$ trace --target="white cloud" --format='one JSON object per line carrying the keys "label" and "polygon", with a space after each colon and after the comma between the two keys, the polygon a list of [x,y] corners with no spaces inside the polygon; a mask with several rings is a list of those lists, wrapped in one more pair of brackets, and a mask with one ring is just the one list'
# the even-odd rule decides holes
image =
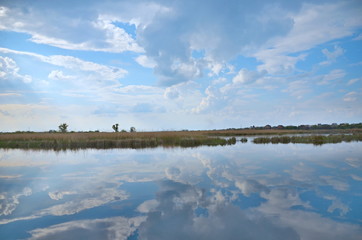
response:
{"label": "white cloud", "polygon": [[345,159],[345,162],[349,165],[355,168],[359,168],[362,167],[362,159],[358,158],[349,157]]}
{"label": "white cloud", "polygon": [[49,192],[48,194],[50,198],[54,200],[58,200],[63,199],[63,198],[65,195],[69,195],[76,194],[76,192],[66,191],[56,191],[54,192]]}
{"label": "white cloud", "polygon": [[250,71],[244,68],[240,70],[236,76],[232,79],[233,83],[249,84],[255,82],[259,79],[264,76],[266,72],[265,71],[263,72]]}
{"label": "white cloud", "polygon": [[[361,9],[361,5],[354,5],[355,1],[346,1],[344,2],[339,2],[320,4],[316,4],[304,3],[300,11],[292,15],[294,23],[293,27],[287,36],[273,40],[275,45],[274,45],[278,52],[290,53],[304,51],[313,48],[319,44],[327,42],[331,40],[353,35],[355,29],[361,26],[362,17],[358,13]],[[331,22],[331,16],[334,16],[333,20]]]}
{"label": "white cloud", "polygon": [[64,75],[64,73],[62,71],[58,70],[54,70],[49,73],[48,78],[54,80],[71,80],[76,78],[73,76],[68,75]]}
{"label": "white cloud", "polygon": [[330,51],[327,49],[326,48],[322,50],[322,53],[327,57],[327,61],[321,62],[320,65],[327,65],[332,63],[336,61],[337,57],[338,57],[344,54],[344,49],[336,45],[335,47],[334,45],[334,51]]}
{"label": "white cloud", "polygon": [[248,180],[241,181],[237,181],[235,182],[235,186],[240,189],[243,194],[248,197],[253,193],[260,193],[264,192],[269,193],[270,191],[267,187],[261,184],[257,181],[252,179],[246,179]]}
{"label": "white cloud", "polygon": [[332,81],[343,78],[346,74],[346,72],[344,70],[340,69],[335,69],[329,72],[329,73],[324,75],[322,79],[323,80],[318,83],[321,85],[326,85],[331,83]]}
{"label": "white cloud", "polygon": [[357,94],[358,96],[357,92],[350,92],[346,94],[345,95],[343,99],[345,102],[353,102],[357,100]]}
{"label": "white cloud", "polygon": [[136,58],[135,59],[137,63],[144,67],[150,68],[154,68],[156,65],[155,61],[154,61],[150,58],[145,55],[141,55]]}
{"label": "white cloud", "polygon": [[28,75],[23,75],[19,73],[20,69],[17,64],[13,59],[8,57],[4,57],[0,56],[0,78],[5,79],[10,81],[19,80],[20,80],[24,83],[31,83],[32,81],[32,77]]}
{"label": "white cloud", "polygon": [[311,91],[310,87],[309,86],[310,82],[309,84],[306,80],[296,80],[298,81],[293,81],[288,83],[288,85],[287,89],[283,90],[283,92],[287,92],[288,93],[292,96],[297,98],[298,99],[302,99],[305,95]]}
{"label": "white cloud", "polygon": [[259,52],[255,54],[255,57],[263,62],[263,64],[259,65],[258,68],[259,71],[265,71],[271,74],[286,74],[291,73],[295,70],[295,66],[298,61],[305,59],[306,55],[307,54],[301,54],[296,57],[282,55],[282,53],[278,53],[278,50],[271,49],[267,49]]}
{"label": "white cloud", "polygon": [[18,93],[0,93],[0,97],[13,96],[22,96],[22,94]]}
{"label": "white cloud", "polygon": [[[58,204],[42,210],[37,215],[42,216],[52,215],[56,216],[71,215],[79,212],[83,210],[92,208],[103,205],[110,202],[117,200],[123,200],[128,198],[128,195],[123,191],[110,188],[105,188],[100,191],[86,192],[78,193],[82,197],[78,198],[73,198],[73,200],[64,203]],[[56,201],[59,196],[52,195]],[[84,197],[85,195],[89,195],[85,198]]]}
{"label": "white cloud", "polygon": [[357,82],[362,80],[362,78],[352,78],[354,79],[350,79],[347,84],[348,86],[352,85]]}
{"label": "white cloud", "polygon": [[119,68],[115,67],[111,67],[99,64],[93,62],[85,61],[75,57],[69,56],[55,55],[53,55],[48,57],[42,56],[41,59],[43,61],[54,65],[63,67],[74,70],[79,70],[89,72],[97,73],[99,74],[103,77],[108,80],[109,79],[115,80],[116,79],[123,78],[127,72],[126,70]]}
{"label": "white cloud", "polygon": [[336,210],[339,211],[339,215],[342,216],[346,215],[351,209],[347,206],[349,205],[344,204],[338,199],[331,199],[332,201],[331,205],[328,207],[327,211],[331,213],[332,213]]}
{"label": "white cloud", "polygon": [[5,17],[7,14],[9,10],[9,9],[3,6],[0,6],[0,17]]}
{"label": "white cloud", "polygon": [[31,237],[28,239],[56,239],[65,238],[67,239],[74,238],[75,234],[79,239],[113,239],[126,240],[137,228],[144,220],[144,217],[135,217],[131,218],[119,217],[114,217],[110,218],[89,220],[84,220],[72,221],[64,223],[53,225],[47,228],[38,228],[30,231]]}
{"label": "white cloud", "polygon": [[148,213],[155,210],[158,207],[159,203],[159,202],[154,199],[150,200],[148,200],[144,202],[137,207],[137,211],[141,212],[142,213]]}
{"label": "white cloud", "polygon": [[0,29],[10,31],[21,32],[26,33],[31,35],[30,40],[36,43],[49,45],[65,49],[80,50],[102,51],[109,52],[122,52],[126,51],[143,52],[142,48],[136,43],[135,39],[122,28],[115,24],[116,19],[110,19],[107,15],[103,15],[98,13],[92,9],[92,4],[85,8],[82,5],[83,15],[74,17],[68,14],[64,9],[80,7],[78,6],[70,6],[63,8],[58,8],[59,11],[47,10],[48,6],[40,3],[32,5],[32,7],[19,3],[17,7],[3,7],[0,16]]}
{"label": "white cloud", "polygon": [[[283,36],[271,39],[263,48],[252,55],[263,62],[258,69],[264,69],[271,73],[278,73],[289,72],[293,70],[297,62],[304,59],[307,55],[298,53],[309,50],[318,45],[336,39],[353,35],[354,31],[362,26],[362,16],[357,12],[361,11],[362,5],[354,5],[355,1],[346,1],[333,3],[317,4],[303,3],[300,11],[287,13],[293,21],[293,25],[289,32]],[[342,54],[338,47],[333,54],[338,55]],[[289,55],[297,53],[296,57]],[[333,21],[330,20],[333,15]]]}
{"label": "white cloud", "polygon": [[18,193],[11,195],[11,193],[1,193],[0,196],[0,216],[4,215],[7,216],[11,214],[17,207],[20,203],[20,202],[19,198],[23,196],[28,196],[32,195],[32,189],[28,187],[26,187],[19,193]]}
{"label": "white cloud", "polygon": [[[109,85],[109,83],[115,84],[119,84],[117,79],[123,78],[128,72],[124,69],[118,67],[108,66],[84,60],[71,56],[56,55],[46,56],[39,54],[29,52],[19,51],[9,49],[5,48],[0,48],[0,52],[14,54],[22,55],[32,57],[42,62],[67,69],[74,72],[74,75],[67,75],[60,70],[53,70],[48,76],[50,79],[57,80],[61,79],[66,80],[75,79],[73,83],[82,85],[86,88],[90,88],[94,87],[99,88],[99,85]],[[18,69],[16,65],[12,64],[12,73],[16,76],[22,76],[18,74],[17,75]],[[26,75],[22,77],[29,82],[30,77]],[[93,82],[95,86],[92,86],[91,82]]]}
{"label": "white cloud", "polygon": [[321,178],[326,184],[331,186],[335,189],[341,191],[345,191],[349,190],[350,186],[349,186],[348,182],[343,179],[336,178],[332,176],[320,176],[320,180]]}
{"label": "white cloud", "polygon": [[362,181],[362,177],[354,174],[349,175],[352,176],[350,177],[356,181]]}
{"label": "white cloud", "polygon": [[[355,30],[361,27],[362,18],[359,13],[362,7],[354,1],[319,3],[304,3],[300,1],[292,3],[281,1],[245,4],[242,2],[233,0],[224,5],[225,11],[219,11],[220,5],[219,1],[214,0],[205,5],[203,2],[185,1],[181,4],[173,4],[163,1],[146,2],[141,0],[131,4],[127,2],[107,2],[103,3],[91,2],[87,5],[63,3],[63,7],[53,11],[47,11],[52,6],[38,2],[29,7],[26,3],[18,3],[16,7],[10,6],[2,7],[0,29],[28,33],[34,42],[70,49],[117,52],[129,51],[145,53],[135,59],[142,66],[154,68],[161,84],[169,86],[202,77],[202,73],[207,67],[210,76],[216,76],[221,73],[226,62],[240,55],[255,57],[263,63],[257,69],[265,70],[269,73],[286,73],[294,71],[296,63],[308,56],[300,51],[307,51],[320,44],[336,39],[353,35]],[[82,15],[75,17],[63,9],[82,10]],[[193,51],[201,51],[205,55],[200,59],[195,60],[192,56]],[[329,56],[341,54],[339,46],[334,52],[324,51]],[[123,25],[135,27],[132,31],[128,30]]]}
{"label": "white cloud", "polygon": [[[255,215],[225,202],[225,198],[217,191],[213,194],[214,196],[207,198],[202,191],[190,185],[171,181],[163,181],[157,198],[158,206],[148,213],[146,221],[141,224],[139,228],[139,235],[141,239],[145,238],[150,239],[168,239],[172,236],[177,239],[232,239],[236,236],[246,236],[246,232],[249,239],[263,239],[267,238],[284,239],[298,239],[297,233],[292,229],[286,226],[280,226],[270,218],[265,215]],[[207,210],[207,215],[195,216],[194,209],[199,207]],[[170,224],[170,222],[177,222],[177,224]],[[258,231],[261,227],[265,231]]]}
{"label": "white cloud", "polygon": [[164,93],[164,97],[167,99],[175,99],[179,97],[180,95],[179,90],[178,92],[177,88],[173,87],[170,87],[166,88],[166,89]]}

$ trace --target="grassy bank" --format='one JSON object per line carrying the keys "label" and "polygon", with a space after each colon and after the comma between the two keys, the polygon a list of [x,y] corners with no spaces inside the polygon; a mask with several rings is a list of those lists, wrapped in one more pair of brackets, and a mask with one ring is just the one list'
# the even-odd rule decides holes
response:
{"label": "grassy bank", "polygon": [[338,134],[322,135],[300,136],[285,136],[263,137],[258,137],[254,139],[253,138],[253,142],[257,144],[269,144],[267,143],[277,144],[300,143],[309,144],[320,145],[328,143],[339,143],[343,142],[362,141],[362,134],[360,133],[354,133],[352,134]]}
{"label": "grassy bank", "polygon": [[86,133],[26,133],[4,134],[0,134],[0,148],[11,149],[9,148],[30,149],[52,149],[56,150],[96,148],[97,149],[122,148],[152,148],[161,146],[166,147],[188,147],[207,146],[230,145],[236,143],[236,138],[230,138],[226,139],[224,138],[210,137],[202,134],[179,132],[162,132],[110,133]]}
{"label": "grassy bank", "polygon": [[[52,149],[56,150],[96,148],[98,149],[119,148],[149,148],[162,146],[163,147],[195,147],[204,145],[209,146],[228,145],[237,143],[234,136],[275,135],[272,137],[258,137],[254,139],[254,143],[308,143],[319,144],[346,141],[361,141],[362,129],[318,131],[312,130],[253,130],[247,129],[245,130],[221,130],[199,131],[174,131],[152,132],[88,132],[56,133],[0,133],[0,148],[39,149]],[[331,133],[332,135],[328,137],[324,136],[319,137],[315,136],[289,137],[284,134],[305,134],[303,133],[314,134],[322,134]],[[246,142],[246,138],[242,138],[242,142]]]}

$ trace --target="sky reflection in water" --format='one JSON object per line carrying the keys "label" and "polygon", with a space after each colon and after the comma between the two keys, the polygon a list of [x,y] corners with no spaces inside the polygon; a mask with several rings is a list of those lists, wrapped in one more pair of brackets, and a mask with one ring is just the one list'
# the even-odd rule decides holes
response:
{"label": "sky reflection in water", "polygon": [[126,150],[122,149],[56,152],[44,151],[0,150],[0,239],[309,239],[359,239],[362,234],[362,143],[327,144],[319,147],[301,144],[277,145],[238,144],[234,146],[185,149],[174,148],[164,149]]}

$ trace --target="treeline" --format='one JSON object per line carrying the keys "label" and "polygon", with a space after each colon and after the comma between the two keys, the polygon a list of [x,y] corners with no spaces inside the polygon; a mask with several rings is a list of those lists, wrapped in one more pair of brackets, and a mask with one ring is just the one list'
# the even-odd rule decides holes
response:
{"label": "treeline", "polygon": [[333,123],[331,124],[325,124],[305,125],[297,125],[299,126],[292,125],[282,126],[284,125],[270,126],[272,125],[261,126],[255,127],[257,126],[252,126],[248,128],[243,128],[246,129],[253,129],[257,130],[268,129],[276,129],[283,130],[281,129],[290,130],[319,130],[338,129],[362,129],[362,123],[351,123],[353,124],[345,123],[336,124],[338,123]]}

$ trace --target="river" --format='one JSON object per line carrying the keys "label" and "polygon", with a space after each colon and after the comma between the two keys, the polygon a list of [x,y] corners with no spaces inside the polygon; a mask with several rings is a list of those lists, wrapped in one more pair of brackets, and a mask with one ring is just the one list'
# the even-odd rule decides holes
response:
{"label": "river", "polygon": [[185,148],[123,149],[102,150],[60,151],[0,150],[0,239],[7,239],[201,239],[350,239],[360,239],[362,233],[362,142],[331,144],[319,146],[303,144],[281,144],[257,145],[250,141],[229,146]]}

